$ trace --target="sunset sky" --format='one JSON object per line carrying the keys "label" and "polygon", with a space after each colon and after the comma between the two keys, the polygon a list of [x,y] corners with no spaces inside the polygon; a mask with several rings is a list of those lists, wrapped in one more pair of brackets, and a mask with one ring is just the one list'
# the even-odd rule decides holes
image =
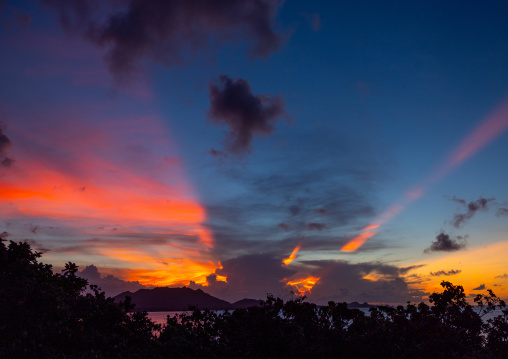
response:
{"label": "sunset sky", "polygon": [[76,263],[90,282],[99,284],[110,295],[146,287],[184,285],[201,289],[222,299],[265,298],[268,293],[288,299],[292,290],[321,305],[329,300],[391,303],[426,300],[443,279],[463,286],[469,296],[488,288],[508,300],[508,3],[504,1],[336,1],[216,0],[54,0],[26,1],[0,0],[0,232],[10,240],[26,241],[43,254],[42,261],[60,269],[68,260]]}

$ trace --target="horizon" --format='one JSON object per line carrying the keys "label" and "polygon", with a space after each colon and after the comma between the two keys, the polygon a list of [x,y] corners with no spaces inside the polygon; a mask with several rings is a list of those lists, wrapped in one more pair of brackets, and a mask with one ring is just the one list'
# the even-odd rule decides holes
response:
{"label": "horizon", "polygon": [[408,4],[368,1],[361,4],[264,0],[194,6],[192,2],[89,1],[11,0],[0,2],[0,95],[0,229],[9,241],[26,241],[43,254],[41,261],[62,269],[66,261],[76,262],[82,276],[108,293],[159,286],[185,286],[233,303],[244,298],[265,299],[268,292],[287,301],[292,291],[315,303],[348,302],[397,304],[426,301],[430,293],[441,291],[441,280],[463,286],[470,299],[490,288],[501,298],[508,298],[508,205],[506,156],[508,152],[508,25],[504,18],[508,4],[443,3]]}

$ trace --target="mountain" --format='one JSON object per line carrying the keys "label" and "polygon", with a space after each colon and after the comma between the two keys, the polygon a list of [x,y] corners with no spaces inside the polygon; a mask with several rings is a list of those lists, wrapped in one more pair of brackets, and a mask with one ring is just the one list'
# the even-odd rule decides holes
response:
{"label": "mountain", "polygon": [[153,289],[141,289],[133,293],[129,291],[124,292],[114,297],[115,301],[124,301],[126,296],[130,296],[137,311],[184,311],[189,310],[189,307],[194,306],[200,309],[220,310],[246,308],[251,306],[258,305],[259,301],[251,299],[244,299],[232,304],[224,300],[219,299],[210,295],[199,289],[195,290],[186,287],[178,288],[157,287]]}
{"label": "mountain", "polygon": [[348,308],[371,308],[376,307],[376,305],[372,305],[367,303],[368,302],[361,303],[363,304],[356,302],[352,302],[348,304]]}
{"label": "mountain", "polygon": [[260,300],[250,299],[244,298],[246,299],[243,299],[231,304],[233,310],[234,309],[247,308],[260,305],[259,304]]}

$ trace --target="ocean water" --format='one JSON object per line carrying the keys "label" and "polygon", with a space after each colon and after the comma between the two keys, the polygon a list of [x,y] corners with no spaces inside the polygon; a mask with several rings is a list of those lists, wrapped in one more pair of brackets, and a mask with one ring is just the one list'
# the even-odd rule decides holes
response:
{"label": "ocean water", "polygon": [[[189,313],[191,312],[173,311],[163,311],[159,312],[148,312],[148,315],[151,320],[158,324],[166,324],[166,319],[168,315],[172,317],[178,314],[185,313]],[[502,309],[497,309],[483,316],[481,320],[486,321],[497,316],[502,314]],[[363,312],[369,315],[369,308],[358,308]],[[217,311],[219,314],[225,311]]]}

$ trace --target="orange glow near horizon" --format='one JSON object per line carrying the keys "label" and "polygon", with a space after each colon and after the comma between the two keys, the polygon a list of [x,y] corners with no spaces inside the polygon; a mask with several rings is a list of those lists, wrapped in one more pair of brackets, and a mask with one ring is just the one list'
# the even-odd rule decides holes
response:
{"label": "orange glow near horizon", "polygon": [[[59,123],[59,131],[34,128],[18,132],[10,152],[16,160],[16,165],[2,172],[2,184],[0,188],[0,210],[5,220],[33,223],[40,228],[31,236],[43,245],[51,247],[40,236],[54,227],[71,234],[68,239],[55,245],[60,251],[49,251],[44,257],[54,261],[70,254],[87,264],[94,264],[112,271],[116,268],[133,268],[117,272],[125,279],[148,285],[188,284],[191,280],[205,285],[207,276],[214,272],[221,264],[212,258],[210,252],[214,245],[213,235],[203,224],[207,219],[207,215],[186,175],[180,159],[164,157],[172,147],[168,134],[160,122],[154,118],[143,118],[138,120],[106,121],[94,124],[67,119]],[[145,143],[152,147],[144,149]]]}
{"label": "orange glow near horizon", "polygon": [[[416,268],[411,271],[411,276],[418,278],[417,282],[409,285],[413,289],[420,289],[429,293],[438,292],[442,292],[442,288],[440,284],[442,280],[448,281],[456,285],[462,285],[467,294],[473,294],[486,293],[486,290],[474,290],[484,283],[486,289],[492,289],[497,296],[504,300],[508,299],[508,264],[506,260],[506,254],[508,251],[508,238],[504,239],[501,235],[498,242],[485,246],[471,247],[466,251],[462,251],[450,253],[444,253],[438,257],[430,258],[425,258],[423,262],[412,263]],[[430,274],[453,269],[460,270],[457,274],[436,276]]]}
{"label": "orange glow near horizon", "polygon": [[358,249],[378,233],[375,229],[388,222],[401,212],[405,207],[423,196],[427,187],[431,184],[436,182],[445,176],[465,161],[474,155],[486,145],[491,142],[508,128],[508,101],[500,106],[490,115],[485,119],[448,155],[435,172],[433,173],[421,184],[412,188],[405,193],[401,202],[393,205],[379,216],[373,223],[367,225],[360,234],[356,236],[340,249],[344,252],[352,252]]}
{"label": "orange glow near horizon", "polygon": [[299,245],[295,247],[295,248],[288,258],[283,259],[283,262],[285,266],[289,265],[295,259],[300,248],[300,245]]}
{"label": "orange glow near horizon", "polygon": [[320,278],[318,277],[313,277],[311,276],[306,278],[294,280],[292,281],[288,281],[287,284],[288,285],[296,288],[300,295],[304,295],[308,292],[310,294],[312,289],[317,282],[318,282]]}

